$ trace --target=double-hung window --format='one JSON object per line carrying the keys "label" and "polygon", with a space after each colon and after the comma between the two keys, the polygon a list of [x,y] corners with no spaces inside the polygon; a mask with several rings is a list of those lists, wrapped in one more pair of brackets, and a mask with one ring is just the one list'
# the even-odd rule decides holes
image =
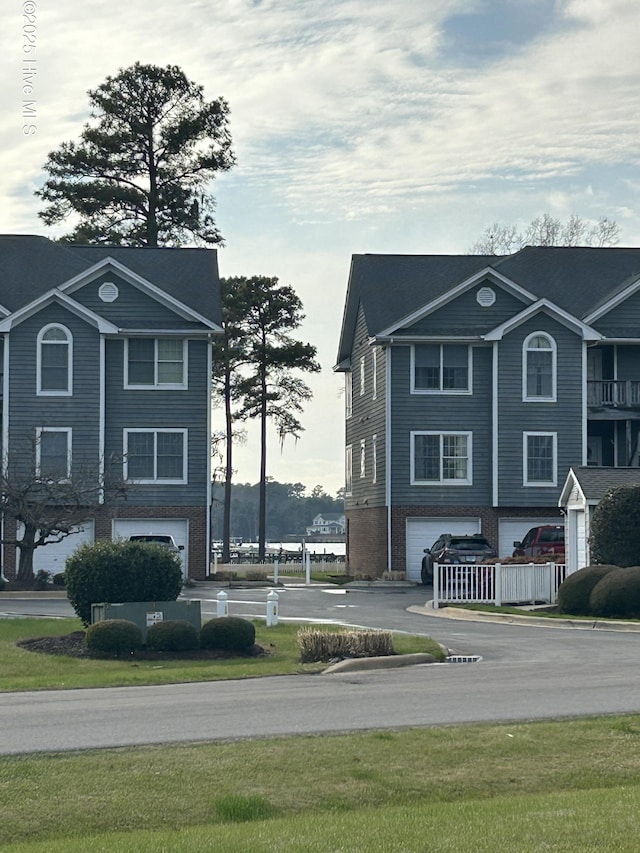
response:
{"label": "double-hung window", "polygon": [[472,484],[472,434],[468,432],[451,432],[443,433],[432,431],[417,431],[411,433],[411,484],[430,484],[467,485]]}
{"label": "double-hung window", "polygon": [[72,428],[58,427],[60,428],[37,428],[36,433],[36,479],[54,482],[70,480],[71,474]]}
{"label": "double-hung window", "polygon": [[554,339],[548,334],[541,332],[535,332],[527,337],[523,344],[523,400],[529,402],[554,402],[556,398],[556,347]]}
{"label": "double-hung window", "polygon": [[187,355],[186,340],[175,338],[128,338],[126,342],[125,363],[125,388],[167,388],[182,389],[187,387]]}
{"label": "double-hung window", "polygon": [[528,486],[557,486],[557,433],[551,432],[524,432],[523,437],[523,485]]}
{"label": "double-hung window", "polygon": [[345,495],[352,495],[353,478],[352,469],[352,445],[347,445],[345,451]]}
{"label": "double-hung window", "polygon": [[366,440],[362,439],[360,442],[360,479],[365,478],[366,474]]}
{"label": "double-hung window", "polygon": [[124,433],[125,480],[146,483],[161,483],[174,484],[187,482],[187,429],[150,430],[146,429],[126,429]]}
{"label": "double-hung window", "polygon": [[412,347],[412,380],[411,389],[413,393],[469,393],[471,389],[470,370],[470,347],[465,344],[417,344]]}
{"label": "double-hung window", "polygon": [[73,357],[72,348],[72,336],[70,331],[64,326],[57,324],[50,324],[40,330],[37,340],[37,394],[43,396],[71,396],[73,383],[72,372]]}
{"label": "double-hung window", "polygon": [[352,417],[353,401],[353,390],[352,374],[349,370],[345,375],[345,418],[348,419]]}

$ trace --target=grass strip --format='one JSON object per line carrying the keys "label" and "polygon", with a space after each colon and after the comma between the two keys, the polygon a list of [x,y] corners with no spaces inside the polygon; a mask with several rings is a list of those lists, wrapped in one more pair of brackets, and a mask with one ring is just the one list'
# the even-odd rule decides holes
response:
{"label": "grass strip", "polygon": [[[577,791],[594,792],[587,811],[594,811],[594,829],[607,824],[609,807],[602,806],[604,790],[628,791],[630,798],[624,824],[639,820],[640,716],[520,724],[484,725],[124,749],[0,757],[0,844],[83,840],[108,833],[173,832],[208,827],[211,840],[231,823],[270,824],[273,820],[313,822],[329,814],[329,825],[350,814],[371,822],[370,810],[400,809],[413,810],[448,804],[463,817],[466,809],[481,801],[496,801],[487,805],[487,820],[504,824],[505,801],[521,801],[512,812],[522,824],[528,811],[541,824],[565,805],[526,805],[527,798],[573,796]],[[404,849],[450,849],[412,846],[408,842]],[[326,849],[373,849],[346,846]],[[510,850],[536,849],[517,845]],[[604,845],[603,849],[627,849]],[[637,846],[637,831],[631,834]]]}
{"label": "grass strip", "polygon": [[[0,659],[2,663],[0,691],[18,691],[148,685],[183,682],[193,682],[315,672],[325,668],[323,663],[301,664],[296,634],[302,625],[282,622],[272,628],[266,628],[264,622],[256,622],[256,642],[268,651],[267,657],[234,658],[215,660],[182,660],[173,658],[168,654],[164,660],[100,660],[34,653],[16,646],[19,639],[64,635],[83,627],[78,619],[33,619],[0,620]],[[398,653],[428,652],[442,656],[442,649],[430,638],[398,634],[394,638],[394,647]]]}

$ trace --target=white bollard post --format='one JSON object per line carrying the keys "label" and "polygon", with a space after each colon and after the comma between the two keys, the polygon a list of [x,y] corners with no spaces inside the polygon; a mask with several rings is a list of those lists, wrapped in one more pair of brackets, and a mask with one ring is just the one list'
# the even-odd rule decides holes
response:
{"label": "white bollard post", "polygon": [[217,574],[218,568],[217,569],[218,563],[218,555],[217,551],[214,551],[214,573]]}
{"label": "white bollard post", "polygon": [[274,559],[274,573],[273,571],[274,579],[274,584],[278,584],[278,577],[279,563],[278,558]]}
{"label": "white bollard post", "polygon": [[225,591],[221,590],[216,596],[217,602],[217,618],[228,616],[228,596]]}
{"label": "white bollard post", "polygon": [[273,627],[278,625],[278,602],[279,598],[275,590],[271,590],[267,596],[266,621],[266,627]]}
{"label": "white bollard post", "polygon": [[311,582],[310,573],[311,575],[311,555],[309,551],[305,551],[305,582],[308,587]]}

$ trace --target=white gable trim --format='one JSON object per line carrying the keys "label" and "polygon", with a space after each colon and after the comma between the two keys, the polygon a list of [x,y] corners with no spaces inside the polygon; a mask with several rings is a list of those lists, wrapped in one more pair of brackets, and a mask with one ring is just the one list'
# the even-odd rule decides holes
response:
{"label": "white gable trim", "polygon": [[85,285],[107,271],[111,271],[118,274],[129,283],[185,319],[202,323],[210,330],[221,332],[221,327],[173,297],[166,292],[111,257],[106,257],[88,269],[59,286],[59,290],[67,293],[71,293]]}
{"label": "white gable trim", "polygon": [[599,319],[633,295],[640,289],[640,277],[637,277],[633,282],[594,311],[587,315],[584,319],[584,323],[591,323]]}
{"label": "white gable trim", "polygon": [[20,309],[4,320],[0,322],[0,332],[8,332],[13,328],[55,302],[64,306],[71,312],[96,328],[102,333],[113,334],[118,332],[118,328],[114,325],[79,303],[57,289],[53,289]]}
{"label": "white gable trim", "polygon": [[485,279],[488,278],[498,285],[530,302],[535,302],[537,297],[514,282],[501,274],[489,266],[481,270],[426,305],[408,315],[380,332],[378,337],[390,336],[399,329],[417,322],[455,299],[460,295]]}
{"label": "white gable trim", "polygon": [[579,481],[572,467],[570,469],[558,500],[558,506],[561,507],[565,506],[569,500],[574,487],[577,487],[581,496],[582,502],[586,505],[586,499]]}
{"label": "white gable trim", "polygon": [[593,341],[602,340],[604,336],[572,315],[545,299],[540,299],[482,337],[487,341],[501,340],[503,336],[519,326],[537,313],[543,312],[551,316],[563,325],[573,331],[584,339]]}

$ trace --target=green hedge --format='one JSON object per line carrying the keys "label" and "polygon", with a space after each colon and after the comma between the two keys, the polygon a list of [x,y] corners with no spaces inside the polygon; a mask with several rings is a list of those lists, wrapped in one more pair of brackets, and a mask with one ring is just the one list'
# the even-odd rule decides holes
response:
{"label": "green hedge", "polygon": [[640,565],[631,567],[621,568],[606,574],[592,590],[590,598],[590,611],[592,615],[603,617],[615,617],[640,618]]}
{"label": "green hedge", "polygon": [[141,648],[143,644],[142,633],[135,623],[127,620],[114,619],[101,621],[89,626],[85,635],[85,646],[92,651],[105,655],[118,657],[131,654],[137,649]]}
{"label": "green hedge", "polygon": [[593,588],[610,572],[619,568],[618,566],[606,565],[592,565],[583,568],[569,575],[558,589],[558,608],[560,612],[575,615],[587,615],[591,614],[590,603],[590,598]]}
{"label": "green hedge", "polygon": [[249,621],[240,617],[228,616],[212,619],[203,625],[200,632],[200,646],[205,649],[215,649],[223,651],[245,651],[253,647],[255,643],[255,626]]}
{"label": "green hedge", "polygon": [[142,601],[167,601],[176,600],[181,591],[182,579],[181,563],[178,555],[161,546],[138,542],[101,540],[92,544],[86,544],[77,549],[67,561],[64,575],[68,599],[85,625],[89,625],[91,618],[91,604],[96,603],[116,603]]}

